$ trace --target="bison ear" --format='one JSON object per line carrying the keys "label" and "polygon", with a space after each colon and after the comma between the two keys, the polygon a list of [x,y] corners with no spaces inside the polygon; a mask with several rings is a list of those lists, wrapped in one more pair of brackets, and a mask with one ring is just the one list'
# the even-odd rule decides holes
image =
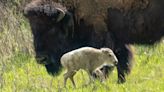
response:
{"label": "bison ear", "polygon": [[23,15],[26,17],[37,15],[37,12],[31,8],[29,7],[25,7],[23,11]]}

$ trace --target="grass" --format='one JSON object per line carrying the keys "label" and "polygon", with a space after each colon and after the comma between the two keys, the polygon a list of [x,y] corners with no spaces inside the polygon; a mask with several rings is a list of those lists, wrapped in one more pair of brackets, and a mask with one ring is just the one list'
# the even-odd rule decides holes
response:
{"label": "grass", "polygon": [[22,8],[26,0],[1,0],[0,3],[0,61],[2,57],[6,59],[7,58],[11,58],[9,57],[13,56],[13,53],[16,53],[20,51],[23,52],[29,53],[33,53],[32,50],[33,49],[32,42],[32,36],[30,30],[29,24],[28,23],[25,19],[22,12],[23,12],[23,10]]}
{"label": "grass", "polygon": [[123,84],[117,84],[117,75],[116,68],[113,72],[110,76],[110,77],[105,83],[101,83],[97,80],[93,83],[86,85],[89,79],[85,71],[79,71],[75,76],[75,81],[77,85],[77,89],[74,89],[70,81],[70,79],[67,84],[67,88],[63,88],[63,75],[65,71],[64,68],[59,75],[55,76],[54,77],[48,74],[47,73],[45,69],[42,65],[37,64],[34,58],[28,55],[22,53],[18,53],[9,59],[5,61],[1,62],[0,67],[0,88],[1,92],[163,92],[164,90],[164,67],[163,69],[164,64],[163,59],[164,61],[164,43],[161,42],[161,43],[154,46],[135,46],[135,63],[133,67],[133,70],[129,76],[127,76],[127,82]]}
{"label": "grass", "polygon": [[117,73],[116,68],[105,83],[101,83],[97,80],[93,84],[85,85],[89,80],[87,75],[85,71],[79,71],[75,76],[75,81],[78,86],[75,90],[69,80],[67,84],[67,88],[63,88],[63,75],[65,71],[64,68],[58,76],[52,76],[47,73],[43,65],[37,64],[33,56],[32,36],[31,35],[29,25],[23,17],[21,9],[25,4],[31,0],[14,0],[10,1],[7,0],[5,4],[0,1],[0,58],[0,92],[164,92],[164,61],[163,63],[164,57],[164,42],[159,43],[154,46],[142,46],[134,45],[135,49],[134,54],[135,62],[131,74],[127,78],[127,82],[123,84],[117,84]]}

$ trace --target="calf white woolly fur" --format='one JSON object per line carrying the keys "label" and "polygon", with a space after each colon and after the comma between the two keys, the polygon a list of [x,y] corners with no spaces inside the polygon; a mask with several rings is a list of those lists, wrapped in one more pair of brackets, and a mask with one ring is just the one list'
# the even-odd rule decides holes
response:
{"label": "calf white woolly fur", "polygon": [[92,77],[90,77],[93,71],[97,68],[105,64],[117,64],[118,61],[112,50],[108,48],[104,48],[98,49],[90,47],[83,47],[78,49],[77,49],[69,52],[65,54],[61,57],[61,63],[63,67],[67,69],[67,71],[64,75],[64,86],[66,86],[67,79],[70,78],[70,81],[71,79],[73,86],[74,84],[74,88],[76,86],[74,81],[73,77],[78,70],[81,69],[85,70],[88,74],[90,78]]}
{"label": "calf white woolly fur", "polygon": [[[100,78],[101,80],[102,81],[103,81],[109,77],[109,73],[110,75],[113,71],[115,67],[115,65],[109,65],[105,64],[103,65],[100,67],[99,67],[95,70],[94,71],[92,74],[93,77],[96,78]],[[102,75],[102,73],[103,73],[103,74]]]}

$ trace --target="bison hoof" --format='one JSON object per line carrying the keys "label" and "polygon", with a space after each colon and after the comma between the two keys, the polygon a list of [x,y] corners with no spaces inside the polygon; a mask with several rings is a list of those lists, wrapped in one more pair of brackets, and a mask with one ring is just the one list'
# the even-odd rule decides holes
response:
{"label": "bison hoof", "polygon": [[118,79],[117,83],[120,84],[122,84],[126,82],[126,80],[124,79]]}

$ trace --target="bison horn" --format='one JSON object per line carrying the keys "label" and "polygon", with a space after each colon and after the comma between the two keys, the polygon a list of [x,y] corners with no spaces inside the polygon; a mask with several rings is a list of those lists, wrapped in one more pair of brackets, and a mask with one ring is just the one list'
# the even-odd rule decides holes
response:
{"label": "bison horn", "polygon": [[65,11],[59,8],[55,8],[59,11],[59,15],[57,19],[57,22],[61,21],[64,17],[65,15]]}

